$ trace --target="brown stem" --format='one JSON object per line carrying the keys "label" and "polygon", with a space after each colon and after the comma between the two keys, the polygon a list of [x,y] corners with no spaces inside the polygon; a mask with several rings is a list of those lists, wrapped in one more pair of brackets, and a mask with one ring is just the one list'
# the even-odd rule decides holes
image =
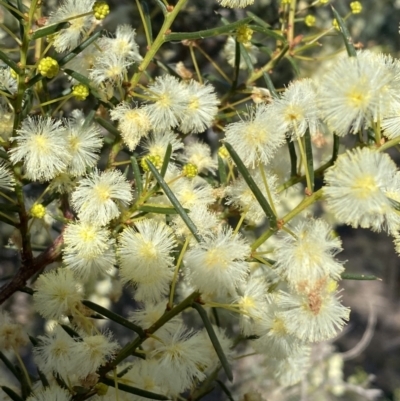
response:
{"label": "brown stem", "polygon": [[10,282],[0,288],[0,305],[4,302],[17,291],[24,287],[29,279],[35,274],[45,267],[58,259],[61,254],[61,250],[63,242],[63,236],[61,233],[47,249],[35,258],[33,258],[31,263],[27,264],[23,263],[17,273]]}

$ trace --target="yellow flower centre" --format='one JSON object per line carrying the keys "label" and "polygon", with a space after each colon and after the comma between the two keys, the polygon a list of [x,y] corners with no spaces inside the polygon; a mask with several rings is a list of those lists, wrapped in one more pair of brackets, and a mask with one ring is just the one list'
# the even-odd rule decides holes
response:
{"label": "yellow flower centre", "polygon": [[288,120],[289,123],[294,123],[299,120],[303,118],[303,114],[300,108],[299,107],[291,106],[287,111],[285,114],[286,120]]}
{"label": "yellow flower centre", "polygon": [[106,74],[109,79],[112,79],[119,76],[122,72],[122,70],[121,66],[115,65],[108,69],[108,72],[107,70]]}
{"label": "yellow flower centre", "polygon": [[87,242],[92,242],[95,238],[96,234],[94,229],[93,228],[83,227],[82,228],[79,233],[79,236],[82,241]]}
{"label": "yellow flower centre", "polygon": [[241,298],[240,305],[241,310],[245,313],[249,313],[249,311],[255,307],[255,305],[254,298],[246,296],[245,296]]}
{"label": "yellow flower centre", "polygon": [[85,23],[85,18],[83,17],[79,18],[77,18],[70,21],[71,26],[68,28],[73,31],[80,32],[83,30]]}
{"label": "yellow flower centre", "polygon": [[284,323],[282,319],[278,318],[275,318],[272,325],[271,330],[274,334],[283,336],[284,335],[288,332],[287,331]]}
{"label": "yellow flower centre", "polygon": [[244,134],[244,138],[248,145],[251,146],[258,146],[267,142],[267,137],[266,132],[260,129],[257,125],[253,124],[249,124],[247,130],[245,130]]}
{"label": "yellow flower centre", "polygon": [[136,125],[138,130],[141,130],[146,131],[150,130],[151,126],[150,122],[145,112],[141,110],[133,109],[126,112],[122,121],[121,121],[126,127],[127,131],[131,131],[131,124],[132,124]]}
{"label": "yellow flower centre", "polygon": [[361,89],[364,85],[363,86],[363,82],[365,82],[365,78],[363,78],[359,81],[357,86],[353,86],[347,93],[346,95],[347,101],[348,106],[354,109],[360,109],[362,110],[366,108],[369,102],[370,97],[368,93],[369,92],[364,91]]}
{"label": "yellow flower centre", "polygon": [[190,205],[194,204],[197,199],[197,197],[193,191],[189,190],[185,190],[180,193],[180,197],[181,203],[187,207]]}
{"label": "yellow flower centre", "polygon": [[354,192],[356,197],[360,199],[366,199],[370,197],[379,190],[376,181],[374,177],[370,175],[366,175],[366,176],[356,178],[353,183],[354,184],[350,187]]}
{"label": "yellow flower centre", "polygon": [[33,144],[34,147],[40,152],[44,154],[46,154],[50,153],[51,150],[49,146],[48,139],[42,135],[41,134],[37,134],[39,135],[36,135],[32,138]]}
{"label": "yellow flower centre", "polygon": [[164,94],[160,96],[157,102],[158,105],[164,108],[170,108],[172,102],[170,96],[166,94]]}
{"label": "yellow flower centre", "polygon": [[157,255],[157,251],[153,243],[148,241],[147,241],[143,243],[139,253],[141,258],[149,260],[153,260],[155,259]]}
{"label": "yellow flower centre", "polygon": [[207,252],[205,259],[206,264],[207,268],[212,269],[219,268],[223,270],[225,270],[228,268],[228,264],[225,257],[224,256],[219,249],[212,249]]}
{"label": "yellow flower centre", "polygon": [[81,142],[79,138],[75,136],[71,136],[69,139],[70,150],[75,151],[77,151]]}
{"label": "yellow flower centre", "polygon": [[196,97],[192,98],[189,102],[189,106],[188,106],[190,110],[198,110],[200,105],[199,99]]}
{"label": "yellow flower centre", "polygon": [[111,197],[108,186],[102,185],[98,185],[94,187],[94,188],[96,195],[100,200],[105,201],[109,200]]}

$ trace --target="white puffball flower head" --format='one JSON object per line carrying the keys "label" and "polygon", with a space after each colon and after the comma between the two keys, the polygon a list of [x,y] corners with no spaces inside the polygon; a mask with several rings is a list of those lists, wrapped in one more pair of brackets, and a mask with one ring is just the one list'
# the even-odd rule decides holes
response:
{"label": "white puffball flower head", "polygon": [[[77,47],[85,35],[90,29],[95,20],[92,13],[88,15],[84,14],[90,13],[94,4],[94,0],[66,0],[58,7],[57,7],[55,12],[51,13],[46,25],[52,25],[67,20],[70,24],[68,28],[60,30],[54,37],[53,45],[57,52],[62,52]],[[80,15],[85,15],[78,18],[73,18]]]}
{"label": "white puffball flower head", "polygon": [[230,124],[225,127],[225,141],[232,145],[245,165],[254,169],[258,164],[263,164],[267,165],[274,155],[276,151],[285,141],[285,135],[283,131],[279,130],[275,122],[276,117],[273,111],[269,105],[260,104],[250,109],[248,114],[244,120]]}
{"label": "white puffball flower head", "polygon": [[128,60],[120,54],[116,53],[106,52],[107,53],[102,52],[100,56],[96,57],[95,61],[91,70],[90,69],[89,78],[97,85],[101,85],[105,82],[115,85],[121,84],[129,66],[133,63]]}
{"label": "white puffball flower head", "polygon": [[333,236],[331,227],[325,221],[321,220],[307,219],[296,226],[293,230],[295,237],[286,233],[279,237],[276,243],[274,251],[276,273],[285,278],[294,289],[300,284],[307,283],[311,286],[318,280],[328,276],[337,280],[344,269],[343,265],[333,257],[342,250],[340,239]]}
{"label": "white puffball flower head", "polygon": [[111,271],[116,262],[115,257],[115,249],[114,251],[115,240],[110,237],[110,233],[106,228],[97,226],[90,223],[77,221],[78,222],[67,224],[63,235],[65,246],[63,250],[63,262],[70,268],[76,272],[79,277],[85,280],[91,276]]}
{"label": "white puffball flower head", "polygon": [[26,333],[21,325],[13,322],[8,312],[4,311],[0,311],[0,350],[18,350],[22,346],[26,345],[29,341],[28,337]]}
{"label": "white puffball flower head", "polygon": [[83,175],[88,167],[90,168],[95,166],[99,158],[99,153],[103,144],[103,137],[98,128],[94,125],[84,126],[84,114],[76,109],[72,113],[72,118],[66,122],[66,131],[68,136],[69,152],[71,155],[71,160],[68,167],[68,172],[74,177]]}
{"label": "white puffball flower head", "polygon": [[15,180],[11,171],[6,163],[2,161],[0,161],[0,189],[11,190],[13,190],[13,188],[15,184]]}
{"label": "white puffball flower head", "polygon": [[149,85],[146,91],[146,94],[149,98],[149,103],[143,107],[150,119],[153,129],[157,131],[170,129],[177,126],[179,122],[183,117],[188,104],[188,99],[186,87],[176,78],[170,75],[158,76],[153,83]]}
{"label": "white puffball flower head", "polygon": [[26,177],[34,181],[48,181],[66,169],[71,159],[71,155],[68,151],[68,139],[61,121],[56,121],[49,118],[45,118],[41,117],[35,118],[28,116],[22,123],[21,127],[17,132],[18,136],[10,138],[18,144],[10,150],[10,160],[15,164],[23,160]]}
{"label": "white puffball flower head", "polygon": [[92,222],[101,225],[105,225],[111,220],[121,215],[120,208],[128,206],[132,199],[131,186],[119,170],[113,170],[102,172],[96,169],[93,173],[81,180],[72,195],[72,205],[77,212],[80,220],[87,222]]}
{"label": "white puffball flower head", "polygon": [[288,87],[280,97],[274,100],[271,106],[279,123],[279,128],[286,132],[295,140],[303,136],[308,128],[311,136],[315,136],[318,131],[319,121],[319,117],[316,99],[317,95],[313,82],[309,79],[302,79],[290,83]]}
{"label": "white puffball flower head", "polygon": [[203,85],[193,80],[192,80],[185,86],[188,93],[188,103],[184,113],[183,113],[179,128],[182,133],[187,134],[195,134],[203,132],[210,127],[218,111],[219,101],[215,93],[215,88],[210,84],[205,84]]}
{"label": "white puffball flower head", "polygon": [[314,287],[306,289],[303,293],[293,294],[289,294],[281,291],[278,296],[278,302],[283,311],[279,312],[279,316],[283,319],[285,325],[289,333],[304,341],[313,342],[317,342],[327,340],[335,337],[349,319],[350,309],[341,304],[340,297],[336,291],[337,283],[332,280],[320,280]]}
{"label": "white puffball flower head", "polygon": [[386,192],[396,180],[397,167],[388,154],[366,148],[357,148],[339,156],[334,166],[327,170],[324,177],[326,185],[323,189],[328,208],[340,222],[356,227],[369,228],[379,232],[383,227],[392,225],[389,219],[393,217],[393,208],[392,203]]}
{"label": "white puffball flower head", "polygon": [[212,233],[204,237],[202,241],[191,248],[185,255],[185,263],[189,280],[192,285],[201,292],[205,294],[234,295],[238,285],[243,283],[248,273],[248,264],[245,259],[250,255],[250,247],[242,237],[238,234],[234,235],[231,228],[219,230],[217,234]]}
{"label": "white puffball flower head", "polygon": [[152,127],[148,116],[143,108],[139,108],[135,105],[131,106],[128,102],[122,102],[109,112],[113,121],[117,120],[119,124],[118,125],[123,140],[127,147],[132,151],[135,149],[142,137],[147,137]]}
{"label": "white puffball flower head", "polygon": [[172,270],[174,258],[170,255],[176,244],[172,230],[164,223],[151,220],[144,220],[136,223],[135,228],[128,228],[123,231],[120,237],[119,242],[118,253],[120,261],[120,274],[123,282],[133,282],[139,290],[134,296],[138,300],[155,302],[159,302],[163,296],[168,290],[170,281],[173,274]]}
{"label": "white puffball flower head", "polygon": [[355,134],[362,128],[383,119],[390,109],[392,105],[400,101],[399,91],[398,64],[389,56],[375,53],[365,50],[357,52],[357,57],[342,56],[337,61],[321,79],[321,83],[318,87],[318,99],[322,118],[327,124],[330,129],[340,136],[344,136],[350,132]]}
{"label": "white puffball flower head", "polygon": [[118,25],[116,31],[115,38],[104,37],[99,40],[99,45],[104,51],[118,54],[127,59],[131,61],[140,62],[142,58],[139,53],[139,48],[137,44],[135,39],[136,35],[136,31],[130,25],[125,24],[121,25]]}
{"label": "white puffball flower head", "polygon": [[56,325],[52,331],[43,336],[38,336],[39,342],[38,347],[34,347],[33,353],[35,362],[40,370],[46,375],[53,375],[54,372],[65,381],[68,382],[69,378],[74,375],[72,363],[73,359],[76,355],[71,353],[75,340],[67,334],[65,330],[58,325]]}
{"label": "white puffball flower head", "polygon": [[64,316],[73,315],[79,306],[82,297],[81,288],[77,283],[73,273],[71,270],[64,268],[60,268],[40,275],[35,284],[36,290],[33,296],[34,308],[46,319],[52,319],[57,320]]}
{"label": "white puffball flower head", "polygon": [[254,3],[254,0],[217,0],[220,5],[224,7],[233,8],[243,8]]}
{"label": "white puffball flower head", "polygon": [[155,348],[151,355],[152,359],[157,359],[164,372],[164,387],[169,389],[172,394],[177,394],[187,389],[192,385],[195,378],[201,381],[205,378],[204,368],[213,363],[207,351],[209,339],[200,332],[189,331],[183,324],[169,331],[170,328],[163,328],[157,331],[157,336],[160,341],[155,344]]}
{"label": "white puffball flower head", "polygon": [[81,333],[82,341],[75,341],[71,347],[71,354],[74,355],[73,364],[75,365],[73,370],[79,378],[84,378],[91,374],[96,372],[97,369],[108,361],[118,348],[118,343],[112,340],[112,335],[107,332],[103,334],[87,335]]}
{"label": "white puffball flower head", "polygon": [[48,387],[43,387],[40,391],[36,391],[30,395],[27,399],[27,401],[70,401],[72,396],[67,390],[61,388],[54,384]]}

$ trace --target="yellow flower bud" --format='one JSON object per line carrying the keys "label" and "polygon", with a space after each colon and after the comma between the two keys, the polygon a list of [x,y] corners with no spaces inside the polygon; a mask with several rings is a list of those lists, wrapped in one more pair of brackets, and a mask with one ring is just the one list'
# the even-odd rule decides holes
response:
{"label": "yellow flower bud", "polygon": [[340,31],[340,27],[338,22],[337,19],[334,19],[332,22],[333,27],[337,30]]}
{"label": "yellow flower bud", "polygon": [[227,150],[225,146],[221,146],[218,151],[218,154],[222,159],[226,159],[230,156],[228,151]]}
{"label": "yellow flower bud", "polygon": [[52,78],[56,76],[57,75],[59,71],[59,67],[58,62],[54,59],[50,57],[46,57],[40,61],[38,66],[38,70],[41,75],[48,78]]}
{"label": "yellow flower bud", "polygon": [[198,168],[193,164],[189,163],[183,166],[183,175],[184,175],[189,178],[193,178],[197,176],[198,172]]}
{"label": "yellow flower bud", "polygon": [[104,1],[96,1],[93,6],[92,11],[93,9],[94,16],[97,20],[101,20],[103,19],[109,14],[110,10],[108,4]]}
{"label": "yellow flower bud", "polygon": [[357,1],[354,1],[350,3],[351,12],[354,14],[357,14],[361,12],[362,10],[362,6],[361,2]]}
{"label": "yellow flower bud", "polygon": [[304,20],[305,24],[309,27],[310,27],[314,26],[316,21],[316,17],[315,16],[310,14],[311,15],[307,15]]}
{"label": "yellow flower bud", "polygon": [[237,41],[240,43],[246,43],[250,42],[252,38],[253,30],[246,25],[242,25],[244,26],[239,27],[237,31]]}
{"label": "yellow flower bud", "polygon": [[106,384],[102,383],[97,383],[95,386],[96,392],[97,390],[97,395],[102,396],[106,395],[108,391],[108,386]]}
{"label": "yellow flower bud", "polygon": [[45,215],[46,214],[46,210],[44,206],[41,204],[36,204],[36,203],[31,207],[30,211],[30,215],[34,218],[42,219]]}
{"label": "yellow flower bud", "polygon": [[89,89],[86,85],[82,84],[78,84],[74,86],[73,85],[72,93],[75,98],[80,101],[83,101],[88,97],[89,93]]}
{"label": "yellow flower bud", "polygon": [[140,164],[145,172],[148,172],[149,170],[146,160],[150,161],[157,169],[160,169],[162,166],[163,162],[162,158],[158,155],[150,155],[143,157]]}

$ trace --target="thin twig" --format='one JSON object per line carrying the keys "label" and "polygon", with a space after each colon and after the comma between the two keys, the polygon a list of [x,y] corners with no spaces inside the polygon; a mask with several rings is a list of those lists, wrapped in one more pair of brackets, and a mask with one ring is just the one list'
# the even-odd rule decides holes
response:
{"label": "thin twig", "polygon": [[47,249],[35,258],[33,258],[32,263],[28,264],[22,265],[15,276],[13,277],[11,281],[0,288],[0,305],[4,302],[16,292],[25,286],[28,280],[35,274],[45,267],[58,259],[61,254],[61,249],[63,242],[63,236],[61,233]]}

